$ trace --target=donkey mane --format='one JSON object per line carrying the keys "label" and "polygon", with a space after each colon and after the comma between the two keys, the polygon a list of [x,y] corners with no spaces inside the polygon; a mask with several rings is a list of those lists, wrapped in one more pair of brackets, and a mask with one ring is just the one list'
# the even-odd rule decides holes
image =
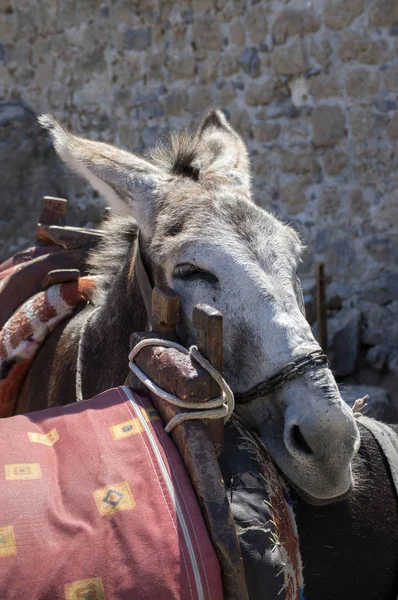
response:
{"label": "donkey mane", "polygon": [[186,130],[181,131],[183,132],[171,133],[166,142],[157,144],[148,154],[148,158],[155,164],[165,172],[172,175],[178,175],[191,178],[196,182],[199,178],[199,165],[193,164],[198,160],[199,150],[198,139],[197,135],[191,134]]}
{"label": "donkey mane", "polygon": [[119,277],[126,261],[132,259],[131,252],[134,242],[137,236],[138,228],[136,221],[132,216],[125,216],[113,215],[104,224],[102,228],[104,235],[103,239],[95,249],[90,254],[87,261],[91,274],[98,278],[97,289],[94,301],[95,304],[101,304],[105,296],[112,286],[115,279]]}

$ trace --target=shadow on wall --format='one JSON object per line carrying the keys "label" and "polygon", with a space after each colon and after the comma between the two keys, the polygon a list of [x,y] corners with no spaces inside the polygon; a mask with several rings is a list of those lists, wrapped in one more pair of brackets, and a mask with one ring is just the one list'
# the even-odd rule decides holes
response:
{"label": "shadow on wall", "polygon": [[[40,211],[42,196],[49,195],[69,198],[74,196],[74,183],[67,170],[57,156],[47,134],[38,124],[36,114],[28,106],[21,102],[0,103],[0,262],[16,252],[30,245],[34,240],[37,221]],[[91,203],[82,208],[72,205],[67,219],[74,225],[92,225],[101,219],[101,201],[96,208]]]}

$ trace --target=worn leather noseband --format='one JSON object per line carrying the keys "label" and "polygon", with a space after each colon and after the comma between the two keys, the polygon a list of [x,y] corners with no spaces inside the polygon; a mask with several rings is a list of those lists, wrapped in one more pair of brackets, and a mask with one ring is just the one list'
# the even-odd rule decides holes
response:
{"label": "worn leather noseband", "polygon": [[241,404],[245,404],[251,401],[268,395],[275,391],[276,388],[281,387],[284,383],[289,382],[309,371],[314,368],[323,367],[329,367],[329,362],[327,356],[319,349],[300,357],[294,361],[287,364],[282,369],[272,376],[256,385],[246,392],[235,394],[235,402]]}

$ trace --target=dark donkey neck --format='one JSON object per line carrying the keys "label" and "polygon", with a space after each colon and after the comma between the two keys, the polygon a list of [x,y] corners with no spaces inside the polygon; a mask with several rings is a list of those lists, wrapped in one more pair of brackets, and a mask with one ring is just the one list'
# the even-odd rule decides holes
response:
{"label": "dark donkey neck", "polygon": [[83,397],[88,398],[102,391],[114,386],[123,384],[129,371],[128,366],[129,344],[131,333],[147,329],[147,314],[134,270],[133,259],[128,259],[124,265],[120,275],[116,277],[105,297],[104,302],[89,321],[84,336],[82,386]]}
{"label": "dark donkey neck", "polygon": [[[99,308],[88,322],[84,333],[82,361],[82,388],[83,398],[89,398],[109,388],[123,384],[129,371],[128,365],[129,342],[131,333],[147,329],[146,311],[134,272],[134,258],[136,239],[131,245],[120,271],[109,283],[109,287],[103,292]],[[16,412],[20,414],[52,406],[64,405],[76,401],[76,368],[79,342],[84,324],[93,311],[93,306],[89,305],[66,323],[59,326],[47,340],[37,355],[22,388]]]}

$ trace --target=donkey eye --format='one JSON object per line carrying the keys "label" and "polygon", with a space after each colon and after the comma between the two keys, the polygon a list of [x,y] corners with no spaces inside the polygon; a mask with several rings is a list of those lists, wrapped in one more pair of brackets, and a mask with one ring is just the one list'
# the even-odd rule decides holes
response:
{"label": "donkey eye", "polygon": [[174,270],[174,275],[181,278],[188,277],[195,275],[200,272],[200,269],[196,266],[192,264],[188,263],[184,263],[184,264],[177,265]]}
{"label": "donkey eye", "polygon": [[184,264],[177,265],[174,270],[174,276],[180,279],[187,280],[201,279],[206,281],[210,283],[217,283],[218,279],[212,274],[207,271],[201,269],[195,265],[190,263],[182,263]]}

